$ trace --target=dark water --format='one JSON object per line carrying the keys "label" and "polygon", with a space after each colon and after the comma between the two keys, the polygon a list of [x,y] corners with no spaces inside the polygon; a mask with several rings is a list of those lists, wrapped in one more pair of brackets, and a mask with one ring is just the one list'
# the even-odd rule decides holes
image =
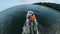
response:
{"label": "dark water", "polygon": [[60,30],[60,16],[59,12],[53,9],[47,7],[35,5],[22,5],[20,6],[16,6],[8,9],[0,13],[0,34],[21,34],[22,32],[22,28],[24,23],[26,19],[26,16],[27,12],[31,10],[32,11],[33,11],[36,16],[36,18],[39,24],[38,27],[41,34],[57,34],[55,33],[59,34]]}

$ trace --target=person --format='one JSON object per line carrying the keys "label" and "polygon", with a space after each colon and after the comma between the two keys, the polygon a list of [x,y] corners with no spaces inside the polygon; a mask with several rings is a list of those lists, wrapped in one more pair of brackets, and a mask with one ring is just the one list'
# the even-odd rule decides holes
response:
{"label": "person", "polygon": [[33,14],[32,13],[29,17],[30,22],[34,22],[35,19],[35,15]]}

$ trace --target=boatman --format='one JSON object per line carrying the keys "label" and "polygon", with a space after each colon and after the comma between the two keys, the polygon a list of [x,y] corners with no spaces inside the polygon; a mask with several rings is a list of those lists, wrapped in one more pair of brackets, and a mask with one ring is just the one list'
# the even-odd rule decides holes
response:
{"label": "boatman", "polygon": [[29,18],[30,22],[34,22],[35,20],[35,15],[34,14],[30,14]]}

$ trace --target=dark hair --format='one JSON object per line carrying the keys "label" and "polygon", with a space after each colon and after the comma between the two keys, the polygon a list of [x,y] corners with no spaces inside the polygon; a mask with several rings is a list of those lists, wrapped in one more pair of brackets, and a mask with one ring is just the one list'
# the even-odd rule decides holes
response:
{"label": "dark hair", "polygon": [[32,15],[33,15],[33,14],[32,13]]}

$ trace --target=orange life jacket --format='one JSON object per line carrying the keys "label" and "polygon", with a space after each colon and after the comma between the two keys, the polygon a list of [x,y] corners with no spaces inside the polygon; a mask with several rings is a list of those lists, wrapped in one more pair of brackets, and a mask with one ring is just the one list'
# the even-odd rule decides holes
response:
{"label": "orange life jacket", "polygon": [[30,17],[30,21],[32,21],[32,23],[35,19],[35,15],[31,15]]}

